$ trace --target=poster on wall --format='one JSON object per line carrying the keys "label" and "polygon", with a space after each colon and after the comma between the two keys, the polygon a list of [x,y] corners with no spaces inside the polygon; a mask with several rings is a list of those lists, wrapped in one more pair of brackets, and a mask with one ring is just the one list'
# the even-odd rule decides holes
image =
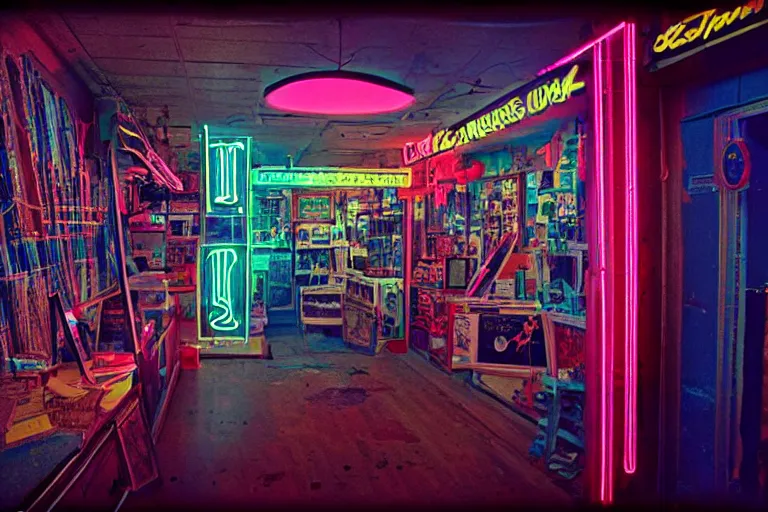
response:
{"label": "poster on wall", "polygon": [[559,378],[569,380],[573,377],[574,369],[582,368],[585,363],[585,348],[586,324],[584,319],[550,312],[546,317],[551,324],[551,334],[554,339],[553,343],[555,354],[555,363]]}
{"label": "poster on wall", "polygon": [[469,365],[474,361],[473,346],[473,340],[477,340],[479,324],[479,315],[475,314],[463,314],[459,313],[454,316],[453,348],[452,363],[453,368],[461,368]]}
{"label": "poster on wall", "polygon": [[401,280],[381,280],[380,287],[380,297],[378,301],[380,309],[381,319],[381,338],[386,339],[400,338],[404,336],[403,321],[403,297]]}
{"label": "poster on wall", "polygon": [[269,298],[268,307],[272,308],[287,307],[292,305],[292,256],[290,252],[273,252],[270,257],[269,278]]}
{"label": "poster on wall", "polygon": [[139,402],[135,401],[117,422],[117,430],[122,454],[130,479],[130,487],[132,491],[136,491],[159,477],[159,471],[151,436]]}
{"label": "poster on wall", "polygon": [[356,307],[350,304],[345,304],[344,309],[343,337],[344,342],[355,348],[362,349],[368,352],[373,352],[375,349],[375,317],[368,311],[364,309]]}
{"label": "poster on wall", "polygon": [[333,204],[333,199],[332,194],[296,195],[296,210],[295,221],[331,221],[334,219]]}
{"label": "poster on wall", "polygon": [[547,355],[542,315],[520,314],[503,315],[499,314],[481,314],[479,321],[477,356],[477,363],[521,367],[547,367]]}

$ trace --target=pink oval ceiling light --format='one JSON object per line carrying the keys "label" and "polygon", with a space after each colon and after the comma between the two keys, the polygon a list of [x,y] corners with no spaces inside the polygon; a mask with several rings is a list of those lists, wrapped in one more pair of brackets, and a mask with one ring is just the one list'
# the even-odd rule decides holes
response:
{"label": "pink oval ceiling light", "polygon": [[284,79],[267,87],[265,91],[266,105],[274,109],[293,113],[327,115],[364,115],[390,113],[404,110],[415,102],[413,90],[400,84],[374,75],[340,70],[304,73]]}

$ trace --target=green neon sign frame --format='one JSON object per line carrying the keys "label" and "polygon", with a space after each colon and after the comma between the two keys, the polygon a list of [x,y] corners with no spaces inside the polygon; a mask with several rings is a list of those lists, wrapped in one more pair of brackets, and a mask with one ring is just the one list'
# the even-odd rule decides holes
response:
{"label": "green neon sign frame", "polygon": [[[201,235],[197,261],[198,286],[197,291],[197,308],[198,340],[203,341],[240,341],[247,343],[250,337],[251,287],[251,232],[248,211],[250,184],[251,152],[251,137],[211,137],[208,126],[204,126],[201,135],[201,144],[204,178],[201,184],[201,206],[204,212],[201,219]],[[206,228],[208,217],[219,217],[246,218],[247,226],[245,243],[234,240],[217,240],[213,244],[208,236]]]}
{"label": "green neon sign frame", "polygon": [[216,311],[208,311],[208,325],[213,331],[226,332],[237,330],[241,323],[235,317],[232,293],[232,286],[234,281],[232,273],[238,262],[237,252],[232,247],[222,247],[211,250],[206,257],[205,265],[210,264],[212,268],[211,273],[214,279],[213,286],[212,309],[218,308],[222,311],[216,317]]}
{"label": "green neon sign frame", "polygon": [[254,169],[252,175],[253,185],[262,186],[293,188],[410,188],[412,179],[411,168],[383,169],[375,169],[336,167],[293,167],[267,166]]}
{"label": "green neon sign frame", "polygon": [[[245,205],[247,198],[249,186],[248,182],[251,157],[251,137],[221,137],[212,142],[209,134],[208,127],[204,125],[203,134],[205,193],[205,213],[216,215],[242,215],[246,212]],[[214,157],[212,162],[212,152]]]}

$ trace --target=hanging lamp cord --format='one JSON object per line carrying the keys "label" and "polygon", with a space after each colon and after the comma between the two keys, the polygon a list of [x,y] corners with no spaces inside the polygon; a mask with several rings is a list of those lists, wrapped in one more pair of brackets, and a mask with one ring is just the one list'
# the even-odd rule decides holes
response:
{"label": "hanging lamp cord", "polygon": [[341,18],[337,18],[339,33],[338,57],[338,59],[337,63],[338,65],[338,70],[341,70],[342,66],[342,23]]}

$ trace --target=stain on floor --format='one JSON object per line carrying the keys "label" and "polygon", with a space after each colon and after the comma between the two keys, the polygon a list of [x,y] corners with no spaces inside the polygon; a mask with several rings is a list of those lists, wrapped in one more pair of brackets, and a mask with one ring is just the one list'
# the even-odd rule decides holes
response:
{"label": "stain on floor", "polygon": [[335,407],[347,407],[359,405],[363,403],[368,398],[369,392],[362,388],[328,388],[316,394],[307,397],[307,400],[314,403],[327,405]]}

